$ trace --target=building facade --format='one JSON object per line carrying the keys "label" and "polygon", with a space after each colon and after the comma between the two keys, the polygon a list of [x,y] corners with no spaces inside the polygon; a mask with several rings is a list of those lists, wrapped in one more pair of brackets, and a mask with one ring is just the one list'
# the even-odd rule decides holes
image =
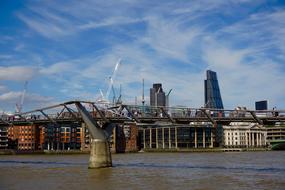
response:
{"label": "building facade", "polygon": [[258,124],[253,123],[241,122],[232,122],[231,125],[227,126],[223,126],[224,138],[224,147],[229,148],[251,148],[266,147],[267,145],[267,133],[266,128]]}
{"label": "building facade", "polygon": [[165,93],[162,88],[162,84],[158,83],[154,84],[153,83],[153,88],[150,88],[150,106],[155,106],[153,107],[162,106],[166,106],[166,98]]}
{"label": "building facade", "polygon": [[113,133],[111,137],[111,151],[115,153],[133,152],[137,152],[138,150],[138,128],[135,123],[126,123],[122,125],[115,125],[117,126],[113,129]]}
{"label": "building facade", "polygon": [[59,126],[57,125],[51,124],[44,126],[44,138],[43,143],[44,141],[43,149],[46,150],[77,150],[81,149],[81,145],[83,140],[82,137],[82,128],[80,123],[73,123],[69,124],[64,124]]}
{"label": "building facade", "polygon": [[7,149],[8,147],[8,127],[0,127],[0,149]]}
{"label": "building facade", "polygon": [[39,137],[40,139],[40,131],[38,126],[34,125],[29,125],[27,126],[12,126],[8,128],[8,140],[9,148],[14,149],[25,151],[28,151],[39,150],[40,144]]}
{"label": "building facade", "polygon": [[275,140],[285,140],[285,124],[281,125],[269,126],[266,126],[267,134],[267,139],[269,142]]}
{"label": "building facade", "polygon": [[215,137],[214,132],[214,128],[210,125],[205,126],[203,125],[199,125],[195,126],[193,125],[191,126],[180,126],[156,127],[152,127],[140,129],[140,139],[141,147],[145,149],[174,149],[207,148],[214,148],[214,141]]}

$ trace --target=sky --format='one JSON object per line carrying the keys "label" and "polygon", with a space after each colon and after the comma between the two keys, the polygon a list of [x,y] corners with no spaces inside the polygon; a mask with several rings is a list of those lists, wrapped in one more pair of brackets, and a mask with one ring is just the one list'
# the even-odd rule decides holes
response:
{"label": "sky", "polygon": [[[114,87],[117,97],[121,84],[123,101],[128,104],[141,103],[142,95],[142,78],[145,82],[145,101],[149,105],[149,90],[153,83],[162,83],[165,93],[172,89],[170,96],[170,106],[200,107],[204,105],[204,83],[207,69],[217,72],[224,108],[232,109],[238,106],[244,106],[253,110],[255,101],[268,100],[270,110],[274,106],[280,109],[285,109],[285,1],[245,0],[192,0],[186,1],[158,0],[154,1],[134,0],[65,0],[20,1],[0,0],[0,111],[13,112],[23,93],[25,81],[29,81],[22,111],[26,111],[71,100],[89,100],[94,101],[100,99],[100,89],[105,95],[108,88],[111,76],[117,61],[121,58],[121,62],[114,80]],[[109,100],[114,96],[110,93]]]}

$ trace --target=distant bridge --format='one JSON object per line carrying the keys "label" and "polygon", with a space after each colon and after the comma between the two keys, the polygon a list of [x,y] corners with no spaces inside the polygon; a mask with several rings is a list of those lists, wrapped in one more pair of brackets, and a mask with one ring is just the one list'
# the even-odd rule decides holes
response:
{"label": "distant bridge", "polygon": [[267,125],[272,125],[278,122],[285,122],[285,111],[283,110],[266,111],[244,110],[231,110],[221,109],[199,108],[171,107],[155,107],[147,106],[127,105],[121,104],[123,105],[100,104],[88,101],[70,101],[59,104],[34,110],[22,113],[17,113],[13,115],[2,115],[0,119],[0,126],[19,125],[32,125],[30,124],[42,125],[51,123],[58,124],[77,122],[82,122],[83,120],[75,105],[77,103],[81,103],[90,114],[97,122],[102,124],[107,123],[113,123],[120,124],[126,122],[136,122],[139,126],[150,125],[165,124],[186,125],[200,123],[206,123],[228,125],[232,122],[252,122]]}

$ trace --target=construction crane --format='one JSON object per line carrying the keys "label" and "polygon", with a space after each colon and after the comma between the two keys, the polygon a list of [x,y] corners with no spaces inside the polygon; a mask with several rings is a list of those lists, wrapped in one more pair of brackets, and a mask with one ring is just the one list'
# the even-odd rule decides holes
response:
{"label": "construction crane", "polygon": [[121,59],[119,59],[116,64],[112,74],[109,78],[109,85],[107,90],[105,99],[108,100],[110,93],[110,92],[114,87],[113,88],[114,81],[115,78],[119,67],[121,63]]}
{"label": "construction crane", "polygon": [[97,102],[104,103],[108,103],[106,104],[110,103],[109,98],[109,96],[112,89],[113,93],[113,102],[115,98],[116,100],[116,97],[114,88],[113,84],[114,86],[114,80],[116,76],[116,74],[121,63],[121,59],[118,59],[117,63],[116,64],[112,74],[109,78],[109,85],[105,95],[104,94],[100,88],[100,97],[95,101]]}
{"label": "construction crane", "polygon": [[170,89],[166,96],[166,107],[169,107],[169,96],[172,91],[172,89]]}
{"label": "construction crane", "polygon": [[145,104],[144,93],[144,79],[142,79],[142,104],[143,108]]}
{"label": "construction crane", "polygon": [[27,89],[28,81],[25,81],[24,88],[24,89],[20,97],[20,103],[16,103],[16,113],[21,113],[22,111],[23,106],[26,93]]}
{"label": "construction crane", "polygon": [[120,83],[119,94],[119,95],[117,99],[116,104],[122,104],[122,87]]}

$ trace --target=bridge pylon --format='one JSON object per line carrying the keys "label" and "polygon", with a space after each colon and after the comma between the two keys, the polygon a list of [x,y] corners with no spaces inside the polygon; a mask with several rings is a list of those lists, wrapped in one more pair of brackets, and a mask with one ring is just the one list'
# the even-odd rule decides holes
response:
{"label": "bridge pylon", "polygon": [[89,167],[87,167],[91,169],[94,168],[99,168],[112,167],[112,161],[110,148],[108,138],[109,134],[108,131],[112,131],[109,129],[114,126],[113,125],[109,125],[104,129],[102,129],[98,123],[92,117],[80,102],[75,102],[75,104],[79,112],[89,131],[91,136],[90,151]]}

